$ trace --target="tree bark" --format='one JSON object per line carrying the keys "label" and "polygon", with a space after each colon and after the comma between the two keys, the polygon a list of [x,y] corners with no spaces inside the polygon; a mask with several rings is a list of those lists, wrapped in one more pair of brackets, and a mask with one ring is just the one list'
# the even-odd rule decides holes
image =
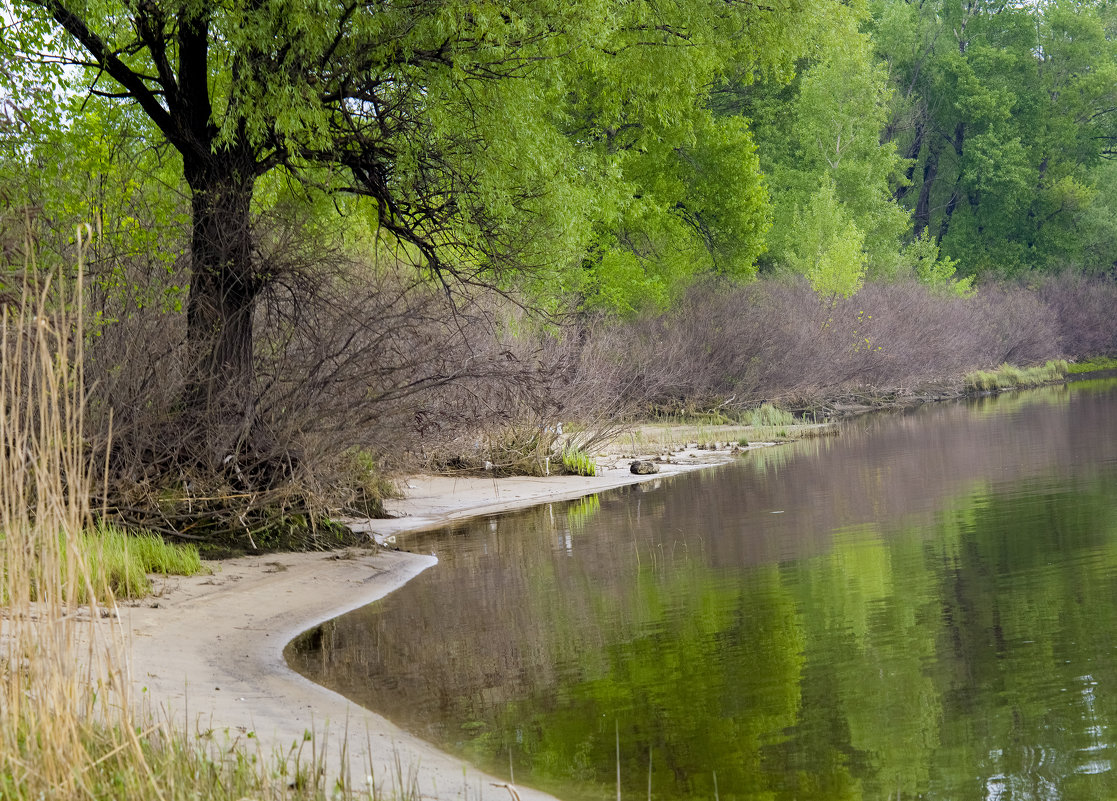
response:
{"label": "tree bark", "polygon": [[208,415],[240,417],[242,436],[250,429],[254,405],[253,318],[260,282],[252,259],[251,204],[255,178],[251,165],[225,151],[204,160],[203,164],[187,163],[186,177],[192,193],[191,279],[187,310],[188,363],[186,404]]}
{"label": "tree bark", "polygon": [[[912,186],[912,181],[917,164],[917,159],[922,149],[924,136],[925,124],[924,120],[920,117],[915,126],[914,138],[903,158],[909,160],[909,165],[905,172],[905,183],[897,186],[894,192],[894,199],[898,204],[902,201]],[[917,237],[920,231],[916,231]]]}
{"label": "tree bark", "polygon": [[[963,174],[959,171],[957,175],[955,187],[945,209],[942,223],[939,230],[936,242],[940,247],[949,230],[953,214],[956,210],[962,187]],[[963,154],[966,133],[964,121],[959,121],[956,126],[954,138],[951,142],[960,161]]]}
{"label": "tree bark", "polygon": [[914,227],[914,233],[917,239],[930,223],[930,197],[937,175],[938,165],[941,149],[941,142],[936,137],[929,148],[923,171],[923,178],[913,217]]}

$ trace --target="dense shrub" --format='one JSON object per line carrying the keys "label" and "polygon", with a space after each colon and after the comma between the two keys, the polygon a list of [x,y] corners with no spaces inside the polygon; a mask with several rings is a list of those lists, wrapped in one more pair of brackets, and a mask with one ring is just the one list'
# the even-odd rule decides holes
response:
{"label": "dense shrub", "polygon": [[849,299],[825,304],[802,281],[764,281],[741,287],[714,281],[692,289],[670,313],[644,316],[615,325],[590,324],[585,364],[607,365],[615,374],[614,392],[629,399],[631,406],[679,407],[752,406],[767,400],[781,400],[785,405],[806,404],[856,390],[909,392],[947,386],[961,389],[963,374],[1005,363],[1031,365],[1062,357],[1078,358],[1113,351],[1117,337],[1111,314],[1117,295],[1113,282],[1065,278],[1049,280],[1037,289],[1017,284],[986,285],[969,298],[940,293],[914,282],[871,284]]}
{"label": "dense shrub", "polygon": [[988,285],[969,297],[937,293],[916,282],[869,284],[850,299],[823,303],[803,280],[767,280],[741,286],[715,280],[694,287],[669,311],[619,320],[593,316],[546,324],[489,295],[462,293],[453,297],[406,269],[303,256],[279,270],[256,320],[257,378],[249,398],[252,426],[245,429],[242,414],[200,420],[184,405],[184,316],[136,299],[159,297],[165,288],[143,276],[175,277],[139,266],[120,283],[131,288],[124,294],[92,281],[95,321],[85,362],[90,389],[87,432],[110,469],[106,497],[94,499],[123,521],[241,547],[330,546],[346,532],[318,524],[331,509],[373,512],[384,489],[383,470],[431,468],[542,473],[560,467],[562,448],[592,452],[597,441],[617,431],[623,421],[648,412],[750,409],[774,400],[785,408],[840,411],[864,397],[953,394],[964,390],[963,375],[1003,364],[1033,365],[1055,358],[1117,352],[1110,312],[1117,298],[1114,283],[1060,277],[1031,288],[1015,284]]}

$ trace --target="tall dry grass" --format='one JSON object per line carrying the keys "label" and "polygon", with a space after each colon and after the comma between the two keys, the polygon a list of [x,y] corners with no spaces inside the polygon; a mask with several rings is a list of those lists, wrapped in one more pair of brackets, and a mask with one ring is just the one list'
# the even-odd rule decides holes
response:
{"label": "tall dry grass", "polygon": [[[0,642],[0,686],[4,723],[0,730],[0,796],[7,798],[95,797],[90,786],[94,766],[108,754],[139,753],[140,743],[127,712],[126,679],[107,609],[92,599],[113,597],[102,587],[94,587],[81,535],[91,519],[88,501],[92,472],[83,448],[82,299],[81,269],[74,280],[61,275],[38,275],[32,262],[23,269],[20,298],[0,311],[0,536],[0,598],[3,602]],[[91,729],[116,733],[108,743]]]}
{"label": "tall dry grass", "polygon": [[0,283],[18,291],[0,304],[0,797],[6,801],[54,799],[104,801],[265,798],[317,799],[357,797],[346,787],[326,786],[324,757],[312,741],[305,744],[307,755],[266,755],[195,740],[135,704],[109,572],[101,569],[103,543],[91,521],[89,498],[103,465],[90,462],[84,436],[83,291],[80,265],[74,276],[38,274],[33,263],[0,275]]}

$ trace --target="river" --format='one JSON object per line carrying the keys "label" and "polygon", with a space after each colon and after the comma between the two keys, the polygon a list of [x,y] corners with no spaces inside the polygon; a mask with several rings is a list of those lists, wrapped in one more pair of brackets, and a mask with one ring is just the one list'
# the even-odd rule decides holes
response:
{"label": "river", "polygon": [[1109,799],[1117,797],[1112,736],[1117,722],[1117,380],[1090,381],[847,421],[836,435],[748,453],[730,465],[406,538],[408,550],[437,553],[440,563],[385,600],[325,624],[292,643],[287,654],[295,669],[491,771],[571,800],[612,798],[621,797],[657,799]]}

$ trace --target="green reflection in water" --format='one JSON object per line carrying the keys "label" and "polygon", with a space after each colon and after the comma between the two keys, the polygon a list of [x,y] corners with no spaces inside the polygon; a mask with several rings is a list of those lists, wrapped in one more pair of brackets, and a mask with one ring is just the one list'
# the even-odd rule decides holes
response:
{"label": "green reflection in water", "polygon": [[[773,468],[799,491],[766,499],[758,511],[745,503],[770,483],[748,485],[741,508],[716,505],[742,480],[733,473],[705,498],[702,483],[687,484],[686,504],[664,492],[630,492],[619,501],[590,500],[536,510],[463,537],[474,544],[446,554],[444,577],[422,575],[408,593],[311,634],[292,656],[314,676],[500,774],[513,762],[516,781],[552,790],[562,798],[612,798],[619,764],[624,798],[705,799],[720,799],[1105,799],[1117,797],[1112,737],[1117,718],[1117,488],[1111,384],[1106,407],[1066,409],[1065,416],[1095,420],[1096,427],[1060,453],[1066,419],[1028,419],[1030,452],[1013,443],[1014,462],[998,474],[984,460],[991,443],[960,427],[988,418],[983,408],[945,413],[941,437],[903,418],[893,428],[930,443],[942,442],[943,477],[922,482],[939,493],[933,510],[859,523],[886,498],[892,508],[924,509],[924,496],[898,497],[893,478],[912,486],[908,464],[876,450],[854,462],[858,439],[840,446],[845,484],[793,518],[792,503],[805,497],[808,472],[788,457],[763,461],[761,479],[771,483]],[[748,531],[760,519],[778,521],[782,537],[792,539],[797,521],[840,520],[822,544],[806,534],[789,552]],[[1006,414],[1064,414],[1063,396],[1094,394],[1090,388],[1001,408]],[[828,444],[805,457],[812,470],[837,446]],[[759,552],[740,551],[741,543],[756,541]]]}
{"label": "green reflection in water", "polygon": [[570,795],[598,798],[610,792],[616,775],[616,737],[621,743],[621,772],[627,794],[651,784],[654,797],[689,795],[712,797],[715,770],[725,798],[763,790],[759,750],[763,736],[794,724],[804,643],[793,601],[774,566],[756,570],[746,585],[720,580],[691,560],[659,561],[654,565],[646,561],[625,596],[599,599],[598,610],[608,619],[626,619],[624,636],[590,652],[590,643],[560,682],[502,706],[483,733],[460,743],[464,753],[495,768],[510,750],[519,775]]}

